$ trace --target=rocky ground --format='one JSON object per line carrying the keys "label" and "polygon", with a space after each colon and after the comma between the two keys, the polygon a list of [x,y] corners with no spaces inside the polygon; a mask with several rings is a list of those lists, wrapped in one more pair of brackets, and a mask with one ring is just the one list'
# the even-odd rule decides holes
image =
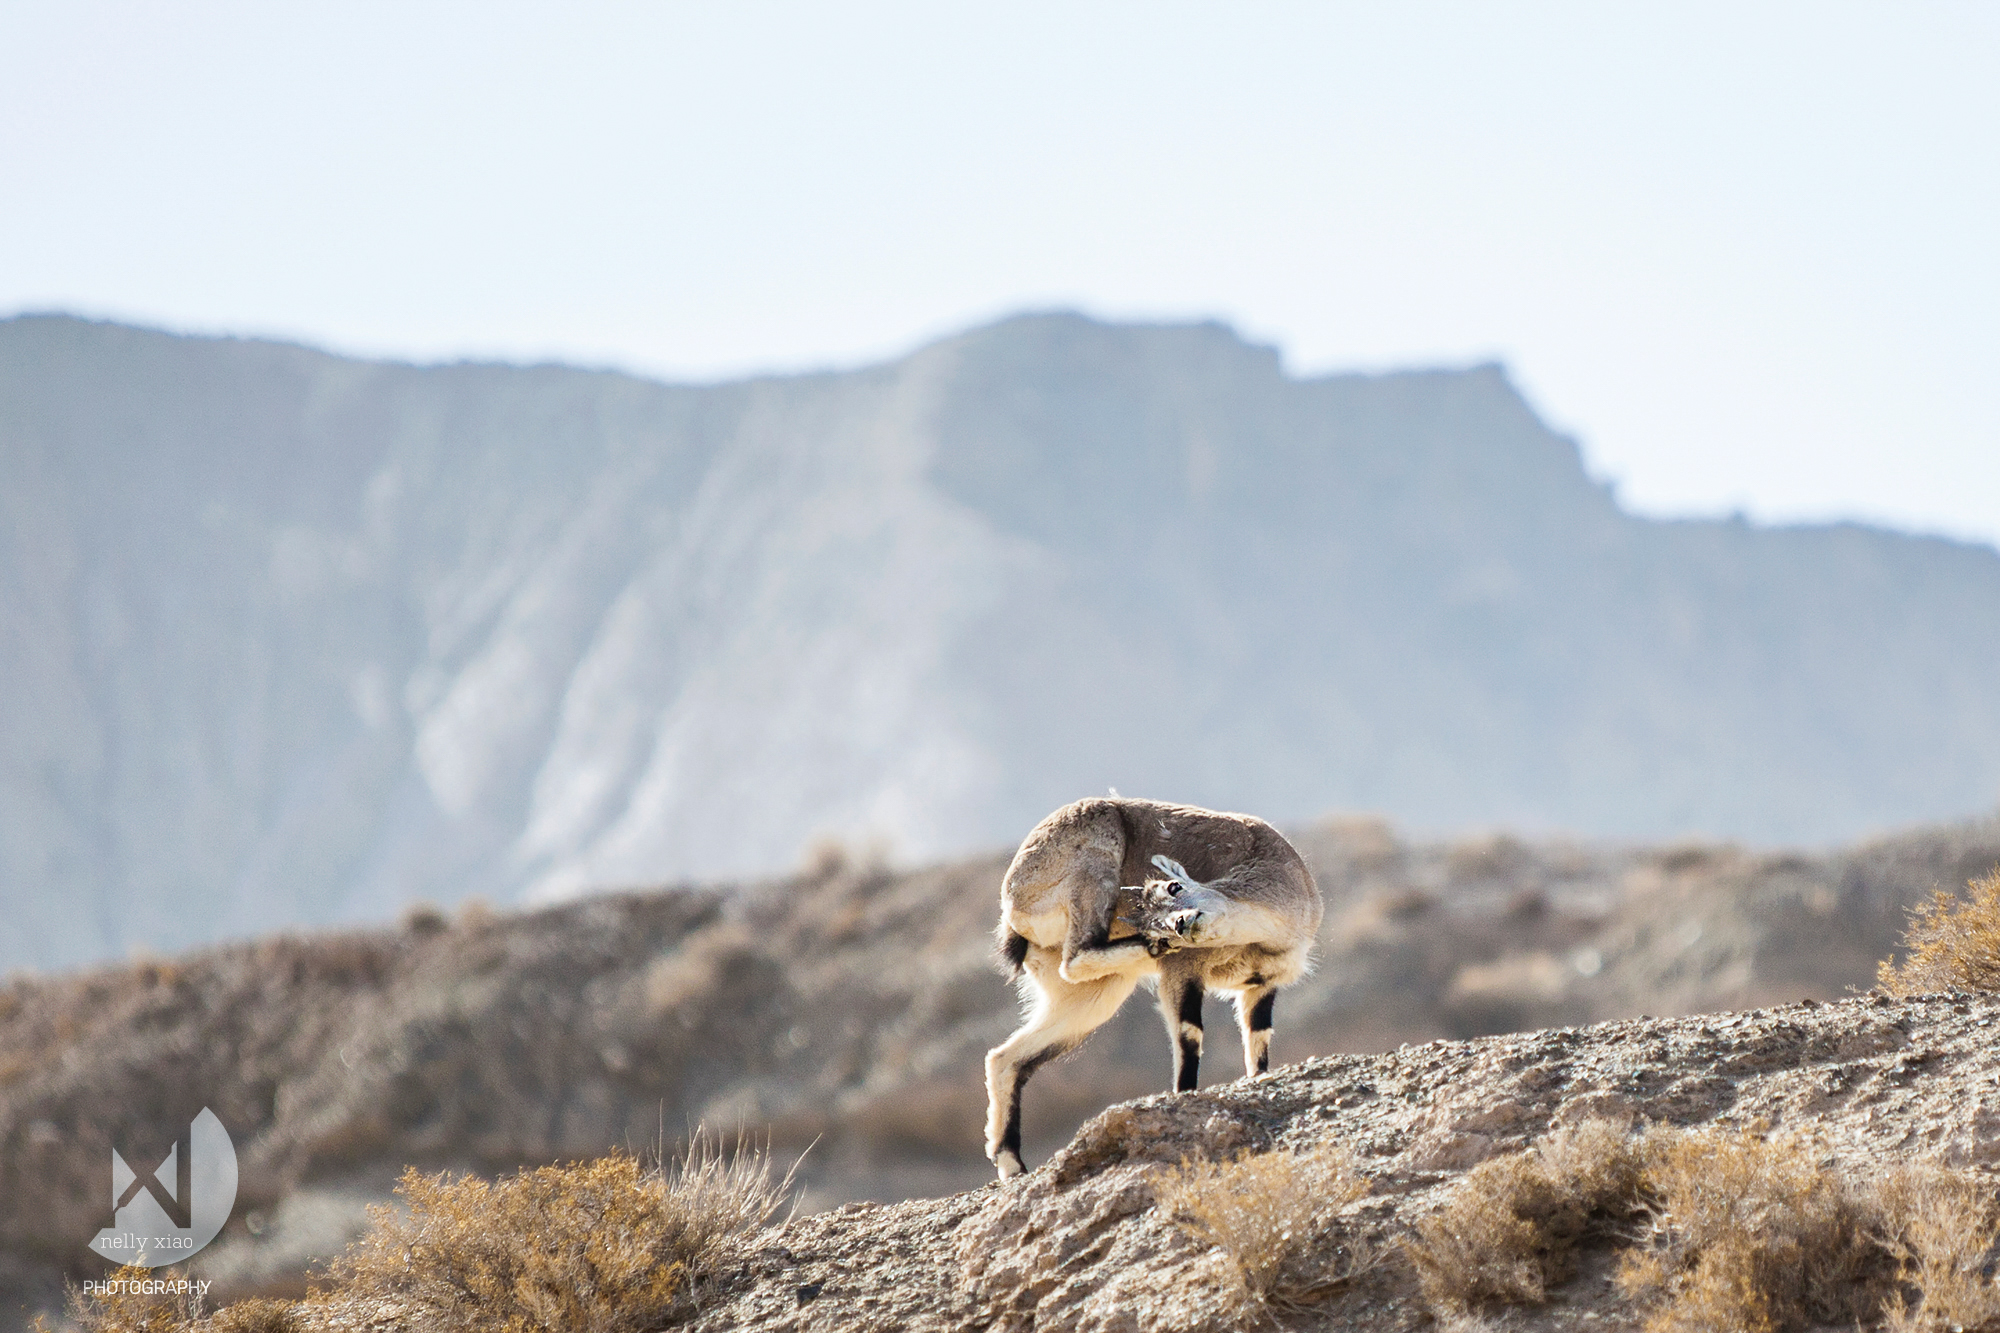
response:
{"label": "rocky ground", "polygon": [[[1352,1237],[1383,1255],[1373,1268],[1321,1301],[1271,1316],[1285,1329],[1421,1328],[1435,1321],[1395,1243],[1448,1198],[1471,1166],[1594,1116],[1635,1123],[1804,1130],[1816,1137],[1833,1169],[1874,1170],[1897,1161],[1931,1161],[1991,1177],[2000,1158],[2000,1000],[1988,995],[1946,994],[1901,1001],[1875,996],[1680,1019],[1642,1019],[1462,1041],[1439,1040],[1382,1054],[1319,1057],[1249,1080],[1181,1096],[1155,1095],[1106,1110],[1038,1171],[935,1201],[850,1206],[797,1220],[772,1236],[698,1320],[700,1329],[905,1329],[1164,1330],[1244,1327],[1222,1254],[1193,1240],[1154,1199],[1159,1180],[1182,1163],[1273,1150],[1309,1151],[1333,1143],[1352,1149],[1372,1188],[1341,1212]],[[1645,1313],[1607,1280],[1608,1249],[1585,1254],[1575,1276],[1543,1305],[1495,1309],[1468,1324],[1553,1330],[1637,1327]]]}
{"label": "rocky ground", "polygon": [[[1584,1097],[1650,1110],[1663,1097],[1717,1116],[1761,1095],[1731,1050],[1776,1050],[1786,1024],[1886,1031],[1877,1008],[1853,1002],[1732,1019],[1559,1031],[1598,1020],[1747,1009],[1862,990],[1896,942],[1909,904],[2000,864],[2000,821],[1925,830],[1826,855],[1757,853],[1727,846],[1628,848],[1490,838],[1412,844],[1378,821],[1354,818],[1295,832],[1329,899],[1317,975],[1280,995],[1274,1055],[1288,1070],[1246,1085],[1219,1005],[1200,1095],[1097,1113],[1165,1085],[1169,1057],[1158,1019],[1141,996],[1078,1055],[1038,1074],[1027,1094],[1028,1158],[1057,1162],[1003,1193],[952,1194],[982,1183],[980,1055],[1014,1026],[1014,1001],[988,960],[1001,857],[900,874],[832,854],[786,881],[607,896],[537,913],[412,913],[399,929],[256,941],[79,974],[14,977],[0,985],[0,1299],[10,1320],[55,1303],[62,1281],[102,1269],[82,1245],[101,1224],[109,1148],[162,1157],[170,1130],[210,1105],[234,1134],[242,1169],[236,1216],[197,1264],[229,1294],[297,1292],[308,1264],[338,1252],[406,1164],[490,1172],[678,1140],[696,1123],[768,1134],[781,1158],[803,1152],[804,1218],[787,1233],[799,1279],[780,1263],[739,1297],[759,1319],[787,1280],[799,1319],[845,1289],[895,1302],[931,1289],[879,1290],[867,1275],[900,1251],[843,1248],[847,1236],[903,1236],[937,1273],[974,1272],[936,1247],[1043,1225],[1076,1198],[1107,1212],[1091,1234],[1158,1248],[1145,1265],[1196,1261],[1184,1243],[1145,1231],[1138,1164],[1176,1159],[1194,1113],[1221,1115],[1204,1152],[1333,1125],[1373,1162],[1399,1163],[1356,1215],[1442,1184],[1399,1186],[1526,1132],[1491,1108],[1513,1104],[1529,1128]],[[1005,1289],[1006,1271],[980,1268],[953,1300]],[[1895,1077],[1917,1088],[1948,1066],[1917,1061]],[[1897,1083],[1871,1066],[1864,1072],[1876,1107]],[[1528,1068],[1562,1072],[1538,1092],[1521,1083]],[[991,1208],[997,1197],[1029,1209],[1012,1223]],[[1464,1045],[1464,1038],[1531,1029],[1558,1029]],[[1829,1109],[1861,1102],[1822,1091]]]}

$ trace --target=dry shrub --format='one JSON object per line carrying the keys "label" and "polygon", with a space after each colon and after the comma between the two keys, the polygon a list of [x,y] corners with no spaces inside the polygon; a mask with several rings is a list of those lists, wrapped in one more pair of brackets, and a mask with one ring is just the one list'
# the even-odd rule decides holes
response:
{"label": "dry shrub", "polygon": [[641,1333],[691,1309],[700,1281],[714,1272],[739,1236],[764,1226],[785,1202],[791,1178],[773,1182],[767,1155],[744,1147],[726,1155],[711,1137],[699,1136],[674,1171],[647,1167],[625,1154],[568,1166],[542,1168],[490,1183],[475,1177],[426,1176],[411,1170],[397,1187],[409,1205],[407,1217],[385,1206],[373,1210],[374,1227],[333,1268],[332,1277],[350,1298],[387,1302],[416,1322],[439,1328],[519,1333],[587,1328],[597,1333]]}
{"label": "dry shrub", "polygon": [[259,1298],[253,1298],[237,1302],[218,1310],[203,1327],[203,1333],[300,1333],[303,1327],[298,1314],[298,1306],[293,1302]]}
{"label": "dry shrub", "polygon": [[1441,1314],[1462,1313],[1476,1305],[1497,1302],[1540,1302],[1549,1288],[1569,1277],[1574,1249],[1594,1230],[1616,1225],[1633,1215],[1639,1198],[1640,1148],[1622,1125],[1595,1118],[1552,1135],[1531,1149],[1486,1161],[1470,1171],[1461,1187],[1441,1211],[1419,1224],[1416,1237],[1405,1243],[1426,1298]]}
{"label": "dry shrub", "polygon": [[1368,1191],[1370,1182],[1354,1170],[1352,1158],[1344,1149],[1330,1145],[1308,1154],[1277,1151],[1242,1155],[1226,1161],[1189,1163],[1163,1173],[1154,1185],[1155,1198],[1179,1226],[1199,1242],[1216,1247],[1228,1257],[1247,1309],[1294,1308],[1324,1299],[1372,1264],[1373,1252],[1357,1238],[1343,1236],[1333,1214]]}
{"label": "dry shrub", "polygon": [[292,1333],[299,1328],[353,1325],[358,1316],[452,1333],[569,1333],[645,1333],[692,1312],[704,1287],[744,1236],[768,1224],[791,1193],[791,1175],[774,1181],[767,1153],[740,1142],[729,1154],[709,1135],[698,1134],[684,1156],[670,1165],[647,1167],[628,1154],[528,1171],[497,1181],[407,1172],[398,1186],[408,1214],[383,1205],[372,1210],[373,1228],[330,1267],[324,1284],[304,1302],[246,1301],[204,1317],[194,1303],[155,1297],[77,1295],[71,1319],[85,1333]]}
{"label": "dry shrub", "polygon": [[1872,1319],[1893,1281],[1894,1265],[1876,1235],[1879,1210],[1873,1189],[1851,1185],[1821,1160],[1820,1146],[1801,1136],[1769,1141],[1748,1130],[1735,1133],[1658,1130],[1645,1136],[1641,1182],[1650,1232],[1622,1261],[1618,1283],[1630,1295],[1665,1299],[1646,1324],[1650,1333],[1714,1329],[1773,1330]]}
{"label": "dry shrub", "polygon": [[1875,1180],[1849,1181],[1804,1137],[1767,1140],[1753,1131],[1653,1129],[1635,1138],[1609,1122],[1591,1120],[1523,1152],[1486,1162],[1469,1173],[1453,1198],[1406,1243],[1427,1300],[1441,1318],[1468,1318],[1476,1307],[1504,1302],[1538,1303],[1571,1272],[1575,1248],[1595,1237],[1625,1245],[1617,1278],[1625,1294],[1652,1307],[1645,1326],[1653,1333],[1693,1330],[1777,1330],[1887,1319],[1893,1333],[2000,1327],[2000,1290],[1987,1275],[2000,1241],[2000,1204],[1977,1178],[1928,1168],[1904,1168]]}
{"label": "dry shrub", "polygon": [[1899,968],[1887,959],[1878,965],[1878,984],[1891,995],[1904,996],[1951,989],[2000,990],[2000,866],[1990,874],[1968,882],[1969,900],[1938,889],[1929,903],[1914,907],[1902,942],[1907,955]]}
{"label": "dry shrub", "polygon": [[1945,1330],[2000,1328],[2000,1288],[1988,1275],[1996,1249],[2000,1249],[2000,1205],[1989,1186],[1959,1174],[1923,1167],[1907,1167],[1886,1177],[1877,1189],[1882,1242],[1898,1263],[1901,1288],[1891,1295],[1884,1327],[1892,1333],[1941,1333]]}

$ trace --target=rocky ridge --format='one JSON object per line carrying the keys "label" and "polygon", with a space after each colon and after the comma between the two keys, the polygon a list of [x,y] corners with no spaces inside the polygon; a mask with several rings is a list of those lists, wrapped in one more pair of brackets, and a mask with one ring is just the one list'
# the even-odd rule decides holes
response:
{"label": "rocky ridge", "polygon": [[[1677,1019],[1642,1019],[1461,1041],[1438,1040],[1382,1054],[1316,1057],[1263,1076],[1189,1094],[1151,1096],[1105,1110],[1044,1166],[1020,1178],[941,1199],[886,1206],[859,1204],[795,1221],[769,1237],[693,1326],[703,1329],[989,1329],[1101,1333],[1241,1327],[1219,1252],[1195,1242],[1155,1201],[1161,1174],[1187,1162],[1339,1144],[1353,1151],[1372,1188],[1342,1211],[1342,1225],[1388,1257],[1321,1302],[1276,1320],[1290,1329],[1419,1329],[1435,1322],[1393,1246],[1453,1193],[1470,1167],[1590,1118],[1658,1125],[1802,1131],[1814,1136],[1836,1170],[1873,1171],[1901,1161],[1931,1161],[1994,1180],[2000,1150],[2000,999],[1964,992],[1896,1001],[1879,995]],[[1489,1311],[1484,1327],[1571,1330],[1637,1327],[1645,1314],[1610,1283],[1599,1252],[1541,1306]]]}

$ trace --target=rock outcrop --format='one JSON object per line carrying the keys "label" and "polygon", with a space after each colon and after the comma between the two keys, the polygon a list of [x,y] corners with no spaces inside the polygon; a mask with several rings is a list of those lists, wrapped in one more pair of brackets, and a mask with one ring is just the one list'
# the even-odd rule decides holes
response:
{"label": "rock outcrop", "polygon": [[[1319,1057],[1249,1080],[1185,1095],[1154,1095],[1101,1113],[1046,1165],[1022,1177],[939,1200],[850,1207],[798,1220],[767,1238],[695,1324],[698,1329],[953,1330],[972,1328],[1099,1333],[1279,1326],[1296,1329],[1410,1329],[1434,1326],[1412,1270],[1394,1248],[1454,1193],[1470,1167],[1592,1118],[1624,1123],[1810,1133],[1823,1146],[1829,1170],[1872,1173],[1906,1162],[1930,1162],[1991,1177],[2000,1159],[2000,999],[1967,993],[1896,1000],[1875,996],[1676,1019],[1648,1019],[1404,1047],[1384,1055]],[[1195,1241],[1155,1199],[1162,1176],[1187,1163],[1272,1151],[1311,1154],[1335,1146],[1352,1152],[1371,1190],[1340,1208],[1334,1225],[1383,1258],[1320,1300],[1269,1319],[1248,1315],[1233,1293],[1226,1256]],[[1645,1311],[1606,1278],[1606,1243],[1540,1306],[1496,1310],[1494,1327],[1566,1330],[1639,1326]]]}

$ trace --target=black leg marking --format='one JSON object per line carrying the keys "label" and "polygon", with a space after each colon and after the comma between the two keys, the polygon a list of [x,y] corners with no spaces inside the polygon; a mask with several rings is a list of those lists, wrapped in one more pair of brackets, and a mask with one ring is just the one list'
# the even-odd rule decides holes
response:
{"label": "black leg marking", "polygon": [[1176,1091],[1190,1091],[1197,1086],[1202,1043],[1202,1015],[1204,988],[1199,981],[1191,981],[1184,984],[1177,1003],[1176,1059],[1175,1078]]}
{"label": "black leg marking", "polygon": [[1022,1060],[1016,1071],[1007,1118],[1000,1144],[1002,1154],[1011,1152],[1018,1162],[1021,1154],[1021,1112],[1022,1094],[1029,1077],[1043,1065],[1072,1049],[1072,1044],[1058,1043]]}
{"label": "black leg marking", "polygon": [[1253,1065],[1246,1072],[1258,1074],[1269,1072],[1269,1048],[1276,991],[1266,990],[1249,1009],[1245,1037],[1246,1063]]}

